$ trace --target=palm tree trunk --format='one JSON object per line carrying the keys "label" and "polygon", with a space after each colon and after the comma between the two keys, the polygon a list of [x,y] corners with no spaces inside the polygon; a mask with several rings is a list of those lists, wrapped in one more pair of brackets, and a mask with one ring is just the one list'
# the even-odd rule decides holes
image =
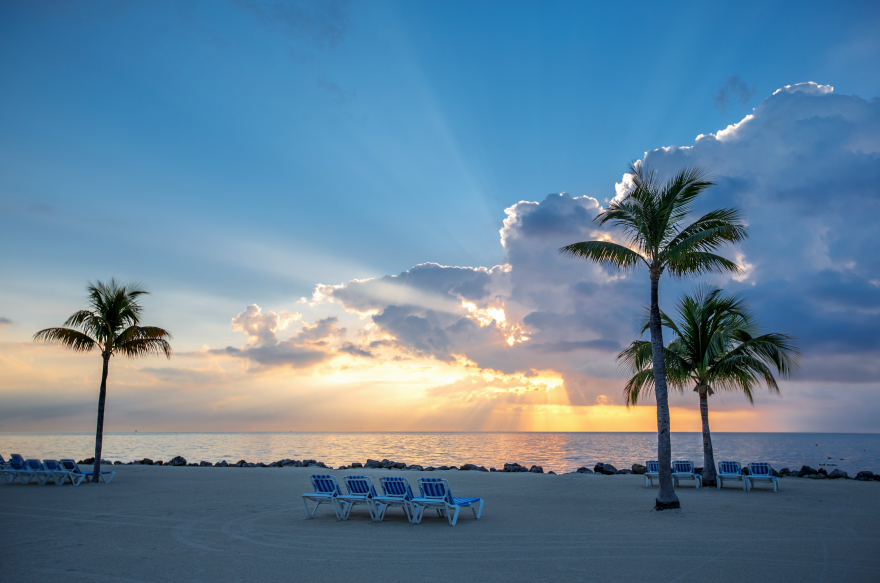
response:
{"label": "palm tree trunk", "polygon": [[657,405],[658,440],[659,484],[659,491],[654,510],[660,510],[680,508],[680,502],[674,490],[672,478],[671,455],[670,416],[669,412],[663,339],[659,307],[659,281],[660,273],[651,268],[651,290],[650,325],[655,393]]}
{"label": "palm tree trunk", "polygon": [[717,475],[709,426],[708,413],[708,387],[704,386],[699,386],[698,391],[700,402],[700,408],[702,420],[702,427],[704,458],[702,474],[702,484],[705,486],[715,486]]}
{"label": "palm tree trunk", "polygon": [[103,363],[102,379],[100,388],[98,408],[97,424],[94,461],[93,469],[92,482],[97,483],[100,477],[103,431],[104,415],[106,395],[106,384],[108,375],[110,354],[106,351],[102,353]]}

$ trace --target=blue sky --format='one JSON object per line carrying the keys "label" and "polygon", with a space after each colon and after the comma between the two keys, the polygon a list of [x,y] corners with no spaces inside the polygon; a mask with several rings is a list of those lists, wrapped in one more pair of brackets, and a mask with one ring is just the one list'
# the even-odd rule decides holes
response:
{"label": "blue sky", "polygon": [[[512,273],[552,280],[541,265],[580,274],[558,288],[607,284],[602,272],[585,277],[582,266],[521,258],[515,245],[500,245],[499,230],[515,231],[521,201],[570,205],[607,204],[630,161],[645,157],[664,171],[689,162],[708,163],[719,176],[716,200],[743,206],[753,223],[753,246],[732,250],[757,268],[751,280],[720,282],[750,290],[762,316],[776,331],[798,333],[808,351],[802,378],[791,386],[803,414],[774,428],[803,429],[836,390],[818,359],[823,350],[843,354],[835,365],[871,405],[863,415],[880,411],[880,376],[864,363],[878,356],[870,327],[877,318],[880,269],[867,253],[876,232],[878,184],[853,178],[877,172],[876,122],[880,87],[880,7],[874,2],[806,3],[642,3],[290,2],[246,0],[199,2],[63,2],[30,0],[0,4],[0,299],[2,353],[17,362],[6,382],[8,407],[0,429],[33,428],[49,417],[70,429],[92,423],[89,367],[51,350],[34,351],[27,341],[37,329],[59,324],[81,304],[87,279],[142,279],[149,284],[148,319],[173,330],[180,359],[134,363],[130,402],[121,399],[120,429],[145,409],[137,394],[147,386],[182,393],[211,385],[233,402],[244,394],[269,394],[252,407],[306,408],[311,399],[346,399],[319,380],[360,365],[339,362],[382,332],[398,353],[430,363],[463,357],[488,376],[543,374],[563,380],[569,408],[621,402],[612,352],[547,352],[518,368],[521,357],[497,352],[490,338],[432,353],[420,339],[396,326],[387,306],[401,306],[400,294],[356,308],[328,292],[316,297],[316,287],[399,274],[425,263],[475,268],[514,265]],[[632,333],[628,311],[642,299],[637,275],[593,299],[597,315],[549,338],[550,312],[570,323],[591,310],[579,304],[553,312],[570,297],[558,289],[530,291],[532,306],[513,290],[496,304],[476,296],[474,310],[505,309],[508,325],[546,346],[595,341],[620,344]],[[302,361],[329,369],[264,370],[266,363],[220,352],[263,348],[267,338],[277,346],[329,341],[334,352]],[[696,139],[738,123],[765,103],[745,146],[728,148],[720,159]],[[243,333],[250,304],[284,318],[283,336]],[[26,371],[82,366],[82,397],[66,395],[59,377],[31,378]],[[228,417],[210,417],[193,398],[187,410],[200,427],[228,429]],[[469,377],[465,369],[415,385],[427,401],[431,390]],[[859,192],[860,218],[848,227],[842,199],[851,183]],[[831,428],[870,427],[843,402]],[[810,90],[773,94],[780,88],[813,81],[834,91]],[[450,428],[539,427],[481,420]],[[383,381],[366,367],[352,382],[378,387]],[[449,286],[424,291],[470,301]],[[826,264],[810,263],[819,253],[813,244],[826,245]],[[820,242],[797,239],[804,231],[824,233]],[[813,145],[792,159],[791,144]],[[570,204],[544,198],[566,191]],[[292,397],[285,392],[290,384],[308,386]],[[767,198],[792,188],[788,202]],[[814,307],[838,305],[822,319]],[[441,410],[435,429],[455,416]],[[569,232],[590,238],[589,224]],[[58,411],[41,409],[47,400],[60,403]],[[785,112],[810,111],[792,122]],[[653,151],[676,145],[694,150]],[[547,228],[566,234],[562,222]]]}

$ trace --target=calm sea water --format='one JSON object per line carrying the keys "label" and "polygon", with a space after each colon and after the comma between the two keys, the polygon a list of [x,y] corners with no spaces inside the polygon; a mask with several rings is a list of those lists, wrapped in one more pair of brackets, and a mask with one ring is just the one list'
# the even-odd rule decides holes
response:
{"label": "calm sea water", "polygon": [[[240,460],[269,463],[281,459],[315,459],[333,466],[383,458],[424,465],[460,465],[467,462],[500,468],[506,462],[541,465],[545,471],[568,472],[582,466],[592,467],[596,462],[609,462],[621,469],[656,458],[656,433],[323,433],[311,432],[157,433],[106,433],[104,439],[103,459],[127,461],[146,457],[156,460],[167,460],[182,454],[189,462],[226,460],[231,463]],[[880,473],[880,434],[732,433],[715,433],[713,439],[716,460],[768,461],[777,469],[834,464],[852,476],[862,469]],[[93,456],[94,433],[0,433],[0,454],[20,453],[26,457],[58,459],[64,457],[80,459]],[[702,465],[702,442],[700,433],[672,433],[673,459],[689,459]]]}

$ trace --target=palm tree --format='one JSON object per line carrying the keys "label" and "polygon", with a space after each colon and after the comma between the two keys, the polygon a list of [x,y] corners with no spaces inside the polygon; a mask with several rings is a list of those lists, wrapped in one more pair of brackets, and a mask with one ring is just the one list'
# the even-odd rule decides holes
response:
{"label": "palm tree", "polygon": [[[692,294],[685,294],[676,305],[676,320],[661,312],[662,325],[674,332],[674,339],[666,346],[665,357],[669,385],[682,393],[690,382],[694,383],[693,391],[699,394],[702,423],[704,458],[702,474],[703,485],[715,485],[717,475],[708,420],[708,397],[718,391],[743,392],[753,405],[753,389],[763,382],[772,393],[779,394],[779,389],[771,368],[775,368],[781,377],[788,378],[797,367],[800,354],[791,336],[775,333],[759,334],[759,327],[755,317],[741,297],[735,294],[724,294],[720,288],[701,286]],[[633,374],[624,389],[627,406],[636,404],[643,394],[650,391],[653,385],[651,370],[652,352],[650,342],[636,341],[618,355],[621,365]],[[650,327],[646,313],[642,318],[641,334]]]}
{"label": "palm tree", "polygon": [[650,325],[654,382],[657,407],[658,437],[659,489],[655,510],[681,507],[672,483],[670,428],[665,364],[659,306],[659,279],[664,272],[677,277],[713,272],[738,272],[737,264],[713,253],[724,243],[740,241],[748,235],[737,209],[722,209],[711,211],[689,224],[685,223],[697,197],[713,184],[708,178],[707,171],[699,167],[685,168],[664,184],[657,174],[641,162],[629,165],[634,187],[622,200],[614,201],[594,219],[601,225],[608,223],[621,228],[625,240],[623,244],[606,241],[590,241],[571,244],[560,249],[560,253],[629,271],[643,264],[649,268],[651,286],[650,299]]}
{"label": "palm tree", "polygon": [[43,329],[34,335],[34,340],[65,346],[77,352],[89,352],[96,348],[101,351],[103,366],[99,397],[95,451],[92,481],[97,482],[100,474],[106,389],[110,358],[115,354],[133,357],[164,354],[170,359],[172,351],[169,341],[171,334],[162,328],[139,325],[143,308],[138,302],[139,297],[149,293],[138,283],[120,285],[112,278],[108,284],[99,281],[95,284],[89,282],[87,286],[89,309],[78,311],[68,318],[64,325],[69,327]]}

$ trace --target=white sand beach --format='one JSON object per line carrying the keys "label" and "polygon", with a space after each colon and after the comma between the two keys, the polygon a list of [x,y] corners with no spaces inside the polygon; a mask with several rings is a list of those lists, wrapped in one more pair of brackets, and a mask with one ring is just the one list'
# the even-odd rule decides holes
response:
{"label": "white sand beach", "polygon": [[[0,485],[0,512],[5,533],[0,552],[0,579],[7,581],[436,581],[714,581],[766,580],[775,582],[876,581],[880,578],[880,483],[845,480],[782,479],[779,494],[761,484],[748,493],[736,488],[696,490],[688,484],[678,489],[683,511],[652,512],[655,491],[644,489],[642,476],[562,475],[466,472],[392,472],[410,479],[427,476],[447,478],[456,496],[480,496],[487,502],[479,522],[465,509],[455,527],[427,512],[422,524],[410,525],[399,508],[389,509],[385,522],[372,522],[365,507],[355,507],[348,522],[337,521],[330,507],[323,504],[314,519],[305,519],[300,495],[309,490],[310,468],[223,468],[116,466],[117,475],[111,484],[71,486]],[[390,470],[332,471],[336,475],[368,474],[376,481]]]}

